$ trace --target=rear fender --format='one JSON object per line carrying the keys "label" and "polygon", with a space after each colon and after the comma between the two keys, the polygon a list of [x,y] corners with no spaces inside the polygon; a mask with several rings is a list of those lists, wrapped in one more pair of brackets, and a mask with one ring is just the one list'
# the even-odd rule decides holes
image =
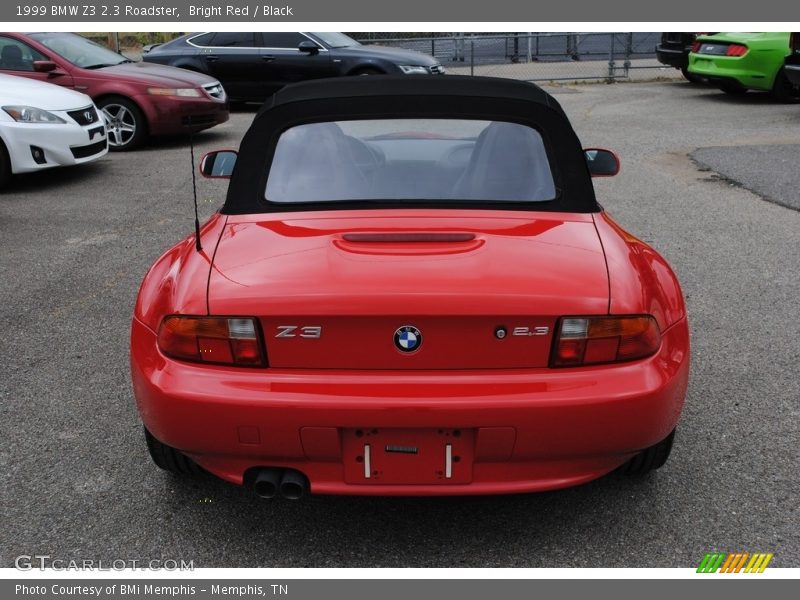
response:
{"label": "rear fender", "polygon": [[609,314],[650,314],[655,317],[662,332],[686,316],[686,310],[683,295],[677,278],[669,264],[653,248],[626,231],[605,212],[595,214],[595,223],[604,249],[609,275]]}
{"label": "rear fender", "polygon": [[153,264],[141,284],[133,316],[155,332],[162,318],[169,314],[186,314],[203,315],[208,314],[207,293],[207,285],[214,252],[228,217],[217,213],[201,227],[201,242],[202,250],[198,252],[195,246],[195,236],[192,234],[168,250]]}

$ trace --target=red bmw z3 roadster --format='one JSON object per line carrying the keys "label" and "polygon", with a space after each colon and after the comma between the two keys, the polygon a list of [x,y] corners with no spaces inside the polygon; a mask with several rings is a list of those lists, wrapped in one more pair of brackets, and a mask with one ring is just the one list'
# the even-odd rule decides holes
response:
{"label": "red bmw z3 roadster", "polygon": [[623,230],[596,202],[591,177],[615,175],[620,165],[613,152],[583,148],[559,104],[539,87],[517,81],[471,77],[384,77],[301,83],[278,91],[257,114],[238,151],[210,152],[200,163],[204,176],[231,178],[224,207],[192,235],[157,259],[142,283],[131,324],[132,384],[151,456],[160,468],[180,472],[207,471],[265,497],[299,498],[307,494],[399,495],[498,494],[548,490],[585,483],[620,467],[633,476],[661,467],[669,455],[686,392],[689,367],[689,335],[682,289],[667,262],[649,246]]}

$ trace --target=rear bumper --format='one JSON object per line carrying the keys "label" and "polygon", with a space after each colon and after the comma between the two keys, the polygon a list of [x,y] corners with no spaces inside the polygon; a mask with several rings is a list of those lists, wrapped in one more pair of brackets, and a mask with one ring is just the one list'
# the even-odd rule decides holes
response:
{"label": "rear bumper", "polygon": [[742,57],[733,57],[690,53],[689,58],[689,72],[707,78],[712,84],[738,86],[744,89],[771,90],[773,85],[777,70],[773,72],[764,69],[769,66],[767,62],[755,58],[756,53],[751,50],[748,54]]}
{"label": "rear bumper", "polygon": [[146,114],[150,135],[170,135],[200,131],[228,121],[229,117],[229,110],[227,101],[204,97],[200,98],[138,96],[134,99],[142,108]]}
{"label": "rear bumper", "polygon": [[656,46],[656,57],[660,63],[679,69],[687,68],[688,62],[688,50],[669,47],[660,44]]}
{"label": "rear bumper", "polygon": [[[271,466],[297,469],[309,477],[312,493],[368,495],[437,495],[517,493],[562,488],[592,480],[618,467],[637,452],[664,439],[677,424],[685,397],[689,364],[688,330],[685,319],[664,332],[661,351],[648,359],[628,364],[577,369],[549,370],[430,372],[341,372],[302,370],[246,370],[182,363],[165,358],[157,349],[154,333],[135,319],[132,328],[131,364],[134,393],[144,424],[157,439],[186,453],[209,472],[240,485],[248,468]],[[345,481],[342,437],[344,428],[421,429],[452,428],[469,429],[474,437],[474,460],[467,484],[383,485]]]}

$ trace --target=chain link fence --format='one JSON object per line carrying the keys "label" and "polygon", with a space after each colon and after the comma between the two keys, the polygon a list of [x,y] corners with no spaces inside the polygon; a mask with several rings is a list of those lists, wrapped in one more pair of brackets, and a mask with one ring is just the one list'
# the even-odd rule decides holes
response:
{"label": "chain link fence", "polygon": [[451,74],[486,75],[512,78],[530,81],[618,80],[644,76],[680,76],[678,72],[659,63],[655,57],[655,46],[660,40],[661,33],[604,33],[516,33],[494,34],[454,34],[425,37],[363,37],[358,40],[365,44],[377,44],[419,51],[437,58]]}

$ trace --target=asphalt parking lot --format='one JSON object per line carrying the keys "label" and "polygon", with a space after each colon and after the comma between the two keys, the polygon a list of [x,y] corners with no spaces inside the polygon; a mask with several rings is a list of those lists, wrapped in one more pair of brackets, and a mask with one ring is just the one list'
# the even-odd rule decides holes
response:
{"label": "asphalt parking lot", "polygon": [[[128,329],[137,287],[147,268],[164,249],[192,231],[190,151],[185,139],[164,140],[134,153],[111,154],[94,165],[19,178],[0,197],[0,437],[0,567],[13,566],[16,555],[46,554],[59,559],[184,559],[199,567],[577,567],[695,567],[707,551],[774,552],[773,567],[800,567],[800,455],[798,451],[800,331],[800,211],[760,198],[752,181],[735,181],[742,147],[800,145],[800,105],[775,105],[765,96],[730,97],[710,88],[679,82],[552,87],[586,146],[609,146],[620,153],[624,168],[617,178],[596,181],[599,200],[621,224],[659,249],[675,267],[687,296],[693,339],[693,362],[689,393],[672,456],[665,467],[640,482],[613,475],[575,489],[531,495],[476,498],[315,498],[299,503],[259,500],[251,492],[211,479],[185,479],[160,472],[149,460],[130,388],[128,369]],[[800,194],[800,175],[795,146],[793,162],[765,160],[755,175],[774,184],[771,194]],[[226,124],[196,137],[198,150],[236,146],[255,113],[242,109]],[[213,214],[225,194],[225,182],[198,180],[201,218]],[[724,177],[697,165],[689,155],[712,146]]]}

